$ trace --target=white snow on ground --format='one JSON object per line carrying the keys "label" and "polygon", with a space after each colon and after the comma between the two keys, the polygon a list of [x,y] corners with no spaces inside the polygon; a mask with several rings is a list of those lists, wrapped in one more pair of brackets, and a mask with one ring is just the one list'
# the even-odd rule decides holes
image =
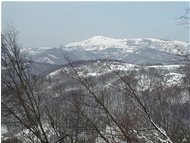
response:
{"label": "white snow on ground", "polygon": [[[121,134],[118,128],[114,128],[107,125],[105,131],[101,131],[102,134],[107,138],[109,142],[114,142],[115,141],[117,143],[127,143],[127,141],[123,141],[120,139],[122,135]],[[96,138],[95,143],[105,143],[105,142],[100,136]]]}
{"label": "white snow on ground", "polygon": [[[77,67],[75,67],[75,70],[79,72],[78,73],[79,75],[84,77],[91,76],[100,76],[106,73],[108,73],[114,70],[121,70],[125,71],[128,70],[126,71],[134,70],[137,66],[132,64],[122,63],[113,62],[112,64],[108,64],[106,63],[99,65],[99,62],[95,63],[94,63],[90,65],[84,65]],[[58,75],[61,71],[68,73],[73,70],[71,68],[69,72],[69,68],[65,67],[65,68],[60,69],[53,72],[48,75],[48,77],[52,77]]]}
{"label": "white snow on ground", "polygon": [[52,72],[47,76],[49,77],[53,77],[59,74],[62,70],[63,69],[58,69],[60,70],[57,70],[53,72]]}
{"label": "white snow on ground", "polygon": [[177,85],[181,84],[182,80],[182,79],[185,75],[177,73],[169,73],[165,75],[165,79],[166,83],[168,86]]}
{"label": "white snow on ground", "polygon": [[[32,140],[31,142],[30,138],[35,142],[40,142],[36,136],[28,129],[25,129],[23,130],[17,134],[15,135],[14,136],[18,138],[20,140],[22,141],[20,142],[27,143],[32,143]],[[53,136],[55,136],[55,133],[52,127],[47,123],[43,123],[43,125],[42,125],[44,130],[47,134],[47,136],[49,139]],[[3,139],[6,140],[6,139],[7,138]]]}
{"label": "white snow on ground", "polygon": [[[174,73],[170,73],[163,75],[164,79],[159,82],[165,87],[166,86],[167,86],[180,85],[182,83],[182,79],[185,75],[184,74]],[[152,84],[154,84],[149,76],[143,76],[145,75],[138,77],[135,78],[140,79],[138,83],[138,90],[145,90],[150,88]]]}
{"label": "white snow on ground", "polygon": [[139,77],[135,77],[141,79],[139,80],[137,90],[142,91],[150,88],[152,82],[150,78],[147,77],[149,76],[143,76]]}
{"label": "white snow on ground", "polygon": [[[92,76],[100,76],[113,71],[114,70],[129,71],[138,70],[138,68],[142,68],[142,66],[134,65],[133,64],[121,63],[113,62],[112,64],[108,64],[108,65],[105,63],[101,64],[97,62],[89,65],[84,65],[77,67],[75,67],[75,70],[78,71],[79,76],[85,77]],[[180,85],[182,81],[182,79],[185,75],[179,73],[171,72],[164,75],[164,81],[162,81],[162,84],[169,86],[176,85]],[[140,79],[138,85],[139,83],[139,90],[144,90],[149,88],[152,83],[152,82],[149,76],[139,76],[135,78],[137,78]],[[172,71],[174,71],[181,67],[183,65],[166,65],[164,66],[150,66],[144,67],[145,69],[152,68],[152,67],[158,69]],[[48,75],[48,77],[53,77],[60,74],[60,72],[69,73],[73,70],[66,67],[61,69],[60,69],[53,72]]]}
{"label": "white snow on ground", "polygon": [[[84,69],[84,76],[96,76],[104,74],[112,71],[115,70],[127,71],[138,70],[138,68],[143,67],[141,66],[132,64],[124,63],[120,63],[114,62],[110,64],[104,64],[104,65],[99,67],[98,65],[95,67],[91,67],[87,65],[87,66],[80,67],[81,69],[79,70],[83,71]],[[157,69],[168,70],[168,71],[172,70],[176,70],[181,67],[183,67],[183,65],[160,65],[158,66],[144,66],[145,69],[147,69],[152,67]],[[170,79],[168,79],[168,84],[174,81],[181,83],[180,82],[182,77],[184,77],[184,75],[176,73],[170,73],[164,76],[168,77],[166,78],[170,77]],[[144,77],[145,80],[147,80],[150,78],[148,77]],[[81,75],[83,75],[82,71],[80,74]],[[142,76],[141,78],[143,78]]]}
{"label": "white snow on ground", "polygon": [[111,69],[116,70],[133,70],[136,66],[137,68],[137,65],[125,63],[119,63],[119,64],[115,62],[115,64],[111,64],[110,67]]}
{"label": "white snow on ground", "polygon": [[182,91],[180,95],[181,99],[178,101],[183,104],[189,101],[190,100],[190,96],[188,92],[189,91],[183,91],[183,93]]}
{"label": "white snow on ground", "polygon": [[159,69],[174,70],[177,69],[184,66],[185,65],[153,65],[151,66],[143,66],[146,68],[152,68],[150,67],[154,68]]}
{"label": "white snow on ground", "polygon": [[6,125],[3,125],[2,123],[1,128],[1,136],[6,133],[7,133],[8,130],[7,129]]}
{"label": "white snow on ground", "polygon": [[89,73],[88,76],[97,76],[97,73]]}
{"label": "white snow on ground", "polygon": [[177,98],[172,98],[171,97],[170,102],[174,104],[180,104],[178,103],[182,104],[186,104],[185,103],[190,101],[190,96],[188,91],[186,90],[182,91],[181,91]]}
{"label": "white snow on ground", "polygon": [[[155,124],[157,126],[158,130],[155,129],[150,131],[150,133],[147,132],[149,131],[142,132],[138,132],[140,131],[133,130],[133,134],[137,136],[137,138],[146,143],[154,143],[154,139],[160,142],[161,143],[173,143],[168,136],[165,131],[165,130],[160,127],[159,127]],[[102,135],[107,138],[110,143],[127,143],[126,139],[122,140],[122,134],[118,128],[119,127],[111,127],[107,125],[104,131],[101,131]],[[95,143],[105,143],[105,141],[99,136],[98,136],[95,141]],[[165,136],[165,138],[164,140],[162,136],[161,138],[160,132],[161,133]],[[158,131],[159,129],[159,133]]]}

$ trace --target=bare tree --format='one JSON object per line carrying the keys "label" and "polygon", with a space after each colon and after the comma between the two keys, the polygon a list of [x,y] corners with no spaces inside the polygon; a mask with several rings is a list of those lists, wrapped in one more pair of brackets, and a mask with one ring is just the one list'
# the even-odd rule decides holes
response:
{"label": "bare tree", "polygon": [[184,25],[188,27],[186,28],[189,28],[190,20],[190,8],[186,8],[188,9],[185,9],[185,11],[184,15],[183,15],[178,18],[179,22],[178,25]]}
{"label": "bare tree", "polygon": [[3,90],[2,99],[2,107],[3,111],[10,113],[14,119],[35,135],[40,142],[46,143],[48,142],[48,138],[45,132],[42,119],[40,105],[41,107],[41,97],[36,92],[39,82],[38,78],[34,75],[32,75],[30,69],[29,64],[32,62],[25,55],[20,53],[20,46],[17,42],[18,40],[17,38],[18,34],[14,27],[10,27],[4,31],[1,35],[1,42],[2,57],[1,57],[3,73],[2,76],[2,86]]}

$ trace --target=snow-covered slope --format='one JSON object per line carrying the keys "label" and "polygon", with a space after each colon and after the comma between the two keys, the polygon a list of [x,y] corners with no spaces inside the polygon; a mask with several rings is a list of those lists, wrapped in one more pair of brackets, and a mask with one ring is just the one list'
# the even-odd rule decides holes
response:
{"label": "snow-covered slope", "polygon": [[146,38],[136,38],[118,39],[109,38],[102,36],[95,36],[91,38],[80,42],[71,43],[64,46],[69,50],[73,49],[77,49],[79,48],[85,50],[90,50],[88,51],[95,50],[105,50],[109,48],[119,48],[126,49],[128,53],[129,52],[133,52],[138,49],[143,48],[153,48],[158,49],[162,51],[168,52],[172,52],[174,53],[178,51],[174,50],[175,47],[186,47],[190,45],[186,42],[178,41],[170,41],[158,39]]}
{"label": "snow-covered slope", "polygon": [[188,42],[176,41],[170,41],[158,39],[145,38],[123,39],[117,39],[109,38],[102,36],[95,36],[91,38],[80,42],[76,42],[64,45],[58,48],[47,48],[29,49],[28,52],[32,54],[35,61],[56,64],[63,64],[66,62],[63,55],[65,55],[71,59],[75,61],[80,60],[85,60],[104,59],[106,58],[116,60],[122,60],[122,61],[134,64],[178,64],[182,62],[181,58],[176,55],[181,53],[188,54],[190,53],[190,45]]}

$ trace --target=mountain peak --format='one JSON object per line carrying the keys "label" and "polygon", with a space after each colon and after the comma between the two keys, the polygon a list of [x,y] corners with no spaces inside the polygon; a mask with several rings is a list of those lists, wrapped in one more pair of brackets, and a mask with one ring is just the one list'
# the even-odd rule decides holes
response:
{"label": "mountain peak", "polygon": [[103,40],[112,39],[114,38],[109,38],[104,36],[98,35],[96,36],[94,36],[86,40],[97,40],[98,39],[99,40]]}
{"label": "mountain peak", "polygon": [[[65,45],[65,47],[85,47],[86,51],[87,49],[92,50],[97,49],[101,50],[105,48],[106,47],[112,47],[113,45],[117,45],[119,43],[120,39],[116,39],[110,38],[103,36],[101,36],[97,35],[99,36],[94,36],[88,39],[84,40],[80,42],[76,42]],[[97,45],[101,46],[98,49]],[[95,48],[92,48],[93,47]]]}
{"label": "mountain peak", "polygon": [[96,35],[90,38],[91,39],[104,39],[109,38],[101,35]]}
{"label": "mountain peak", "polygon": [[114,43],[118,41],[118,39],[109,38],[104,36],[94,36],[86,40],[82,41],[83,42],[87,44],[92,44],[92,45],[96,44],[100,44],[105,45],[105,44]]}

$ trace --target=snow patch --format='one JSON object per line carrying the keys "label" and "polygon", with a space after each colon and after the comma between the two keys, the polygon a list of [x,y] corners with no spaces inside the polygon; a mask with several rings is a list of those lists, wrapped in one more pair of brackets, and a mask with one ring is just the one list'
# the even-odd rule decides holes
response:
{"label": "snow patch", "polygon": [[57,59],[59,58],[51,54],[49,54],[47,55],[55,59]]}
{"label": "snow patch", "polygon": [[182,80],[182,79],[185,75],[177,73],[169,73],[165,75],[166,84],[169,86],[176,85],[177,85],[181,84]]}
{"label": "snow patch", "polygon": [[53,61],[48,57],[41,57],[43,58],[38,58],[40,59],[36,60],[38,62],[42,62],[51,64],[55,64],[54,61]]}

